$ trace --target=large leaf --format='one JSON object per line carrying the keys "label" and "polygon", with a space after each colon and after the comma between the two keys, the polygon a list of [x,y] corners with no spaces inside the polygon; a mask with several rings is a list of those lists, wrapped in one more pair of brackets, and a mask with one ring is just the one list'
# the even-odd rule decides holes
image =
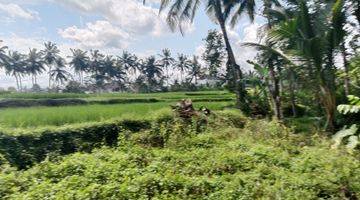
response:
{"label": "large leaf", "polygon": [[348,140],[348,144],[346,146],[347,149],[352,150],[356,148],[360,143],[359,138],[359,136],[353,136],[355,135],[351,136],[350,136]]}
{"label": "large leaf", "polygon": [[332,147],[335,148],[336,148],[340,145],[344,138],[346,138],[346,137],[355,135],[358,129],[357,125],[354,124],[348,129],[345,128],[339,131],[334,135],[332,139],[333,139],[334,143]]}

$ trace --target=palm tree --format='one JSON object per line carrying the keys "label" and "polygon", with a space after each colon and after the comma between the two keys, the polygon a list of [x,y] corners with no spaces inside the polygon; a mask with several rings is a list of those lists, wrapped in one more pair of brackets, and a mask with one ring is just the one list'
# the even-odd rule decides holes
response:
{"label": "palm tree", "polygon": [[[334,5],[332,5],[331,23],[331,27],[332,27],[329,32],[328,37],[330,47],[329,49],[334,49],[338,48],[340,50],[343,60],[343,65],[345,74],[344,75],[344,82],[345,96],[351,95],[350,94],[350,82],[349,67],[349,63],[347,59],[347,54],[345,44],[346,37],[348,34],[344,27],[346,23],[346,9],[344,9],[345,5],[345,0],[337,0]],[[328,60],[331,64],[333,59],[334,61],[333,51],[331,50],[329,52]],[[358,5],[360,5],[359,2]]]}
{"label": "palm tree", "polygon": [[100,50],[91,50],[90,62],[89,69],[92,72],[96,74],[94,75],[98,75],[98,73],[102,71],[103,63],[104,58],[105,56],[98,51]]}
{"label": "palm tree", "polygon": [[37,84],[37,75],[41,74],[44,70],[45,72],[44,61],[42,55],[42,53],[37,51],[37,49],[33,48],[35,49],[30,49],[29,53],[26,59],[26,66],[27,64],[26,70],[32,77],[32,85]]}
{"label": "palm tree", "polygon": [[198,60],[198,57],[197,56],[193,56],[193,58],[191,62],[191,65],[189,74],[191,77],[191,81],[190,81],[191,83],[194,78],[194,82],[196,86],[197,84],[197,82],[198,78],[202,76],[203,74],[201,69],[201,65]]}
{"label": "palm tree", "polygon": [[137,57],[126,51],[123,51],[122,55],[119,57],[118,58],[118,65],[120,65],[122,69],[124,69],[128,71],[133,75],[136,76],[136,72],[138,71],[138,66],[139,68],[137,61]]}
{"label": "palm tree", "polygon": [[[242,72],[239,65],[237,64],[233,50],[229,40],[226,24],[229,20],[233,26],[237,23],[240,16],[246,11],[251,21],[255,20],[254,19],[255,0],[204,0],[205,8],[207,14],[214,22],[220,26],[223,36],[226,48],[228,60],[227,61],[228,77],[232,79],[230,84],[235,86],[235,91],[237,95],[237,103],[239,107],[246,107],[245,99],[246,93],[244,84],[241,83],[242,77]],[[202,0],[163,0],[161,2],[160,11],[164,10],[168,7],[168,14],[167,19],[168,23],[173,30],[178,26],[182,33],[182,26],[184,22],[188,21],[192,22]]]}
{"label": "palm tree", "polygon": [[64,69],[66,66],[66,64],[65,59],[61,58],[58,58],[55,62],[55,68],[53,69],[49,72],[51,79],[55,81],[57,88],[60,84],[63,85],[65,81],[69,80],[69,77],[71,77],[71,74]]}
{"label": "palm tree", "polygon": [[89,66],[89,58],[87,55],[87,51],[83,51],[80,49],[71,49],[72,55],[73,56],[67,56],[72,59],[71,60],[69,63],[70,67],[71,67],[75,70],[73,71],[79,75],[80,83],[83,84],[84,78],[83,74],[88,70]]}
{"label": "palm tree", "polygon": [[181,82],[183,82],[183,76],[184,72],[190,68],[191,66],[191,62],[187,57],[186,55],[182,54],[178,54],[178,59],[175,64],[176,68],[178,68],[180,71],[181,78]]}
{"label": "palm tree", "polygon": [[[8,56],[6,55],[6,51],[8,47],[7,46],[4,46],[0,47],[0,69],[3,68],[5,68],[6,67],[9,60]],[[2,42],[1,39],[0,42]]]}
{"label": "palm tree", "polygon": [[[297,3],[297,8],[294,13],[293,17],[289,18],[273,27],[270,31],[270,39],[276,43],[287,44],[282,46],[291,56],[301,58],[296,60],[302,63],[308,67],[309,76],[316,81],[316,85],[319,87],[317,90],[322,104],[326,114],[326,129],[330,131],[334,131],[334,123],[336,110],[335,87],[335,75],[334,58],[333,53],[335,48],[339,46],[339,40],[334,35],[334,26],[333,22],[339,19],[333,19],[329,22],[325,20],[332,16],[335,17],[339,17],[338,14],[343,7],[342,0],[336,0],[335,5],[333,2],[327,3],[325,7],[320,7],[310,8],[305,0],[299,0]],[[261,47],[266,48],[270,49],[270,47]]]}
{"label": "palm tree", "polygon": [[146,59],[146,60],[142,62],[141,69],[142,72],[146,78],[146,80],[150,89],[150,91],[152,87],[157,85],[157,79],[161,78],[163,72],[160,65],[157,62],[155,56],[151,56],[147,58]]}
{"label": "palm tree", "polygon": [[25,67],[26,65],[25,60],[25,56],[16,51],[12,52],[9,52],[8,59],[8,60],[5,64],[5,68],[6,74],[10,75],[15,77],[17,85],[17,89],[20,90],[22,90],[22,79],[21,79],[25,71]]}
{"label": "palm tree", "polygon": [[160,61],[162,68],[166,70],[166,75],[167,85],[169,85],[169,69],[171,65],[172,67],[173,63],[174,65],[175,59],[171,57],[171,54],[170,49],[163,49],[162,52],[162,54],[160,54],[161,59],[160,60]]}
{"label": "palm tree", "polygon": [[[6,51],[8,48],[7,46],[4,46],[0,47],[0,66],[4,66],[4,65],[7,61],[8,60],[8,56],[6,55]],[[0,41],[1,43],[1,39]]]}
{"label": "palm tree", "polygon": [[[45,49],[41,51],[44,57],[43,58],[45,63],[48,67],[49,71],[53,70],[52,69],[56,64],[57,60],[59,60],[59,55],[60,51],[55,43],[49,42],[45,43],[44,42]],[[52,77],[49,72],[49,87],[51,87],[51,77]]]}

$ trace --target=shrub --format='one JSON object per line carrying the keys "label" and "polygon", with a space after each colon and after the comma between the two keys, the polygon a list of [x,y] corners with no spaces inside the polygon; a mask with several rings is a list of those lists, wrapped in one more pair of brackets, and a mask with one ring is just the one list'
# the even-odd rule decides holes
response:
{"label": "shrub", "polygon": [[243,128],[245,125],[247,120],[245,116],[242,114],[240,110],[232,109],[224,109],[226,110],[216,112],[217,115],[219,115],[218,119],[219,121],[218,125],[222,125],[221,124],[232,127],[239,128]]}
{"label": "shrub", "polygon": [[133,131],[137,131],[151,127],[149,120],[123,120],[121,121],[112,121],[97,123],[88,123],[77,125],[71,125],[58,128],[48,128],[33,130],[25,130],[18,133],[8,133],[0,132],[0,151],[11,164],[21,169],[27,168],[37,162],[39,162],[45,159],[47,155],[52,154],[64,155],[79,151],[84,151],[89,152],[96,147],[99,147],[103,145],[113,146],[117,144],[117,139],[119,134],[124,128]]}
{"label": "shrub", "polygon": [[[245,134],[239,129],[229,129],[222,127],[222,131],[194,135],[185,139],[177,146],[169,146],[165,148],[151,148],[132,144],[116,149],[105,148],[94,150],[91,154],[85,153],[75,153],[57,161],[47,160],[25,171],[11,171],[0,174],[0,196],[4,199],[133,199],[281,199],[356,199],[360,197],[360,163],[358,159],[341,151],[333,150],[323,146],[296,146],[297,151],[289,151],[283,148],[291,142],[291,137],[287,140],[280,140],[276,137],[259,139],[260,135],[254,134]],[[280,129],[277,124],[268,124],[268,126]],[[261,121],[265,128],[267,121]]]}

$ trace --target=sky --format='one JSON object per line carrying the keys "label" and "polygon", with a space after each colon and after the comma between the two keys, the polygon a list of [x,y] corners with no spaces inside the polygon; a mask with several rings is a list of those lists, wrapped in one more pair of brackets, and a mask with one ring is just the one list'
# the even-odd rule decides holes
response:
{"label": "sky", "polygon": [[[188,55],[201,55],[203,48],[203,40],[209,29],[218,29],[218,26],[209,19],[201,7],[193,23],[185,25],[185,34],[181,35],[178,31],[172,32],[166,23],[165,14],[158,14],[158,0],[149,0],[145,6],[138,0],[0,0],[0,33],[1,45],[8,46],[10,50],[15,50],[26,54],[32,48],[43,49],[43,43],[49,41],[55,42],[61,50],[61,55],[65,57],[71,55],[70,48],[80,48],[86,50],[97,49],[106,54],[120,55],[125,49],[142,57],[159,54],[163,48],[169,48],[175,57],[177,53],[184,53]],[[245,60],[253,58],[256,54],[255,50],[240,46],[242,42],[257,42],[257,28],[264,22],[258,17],[253,24],[244,16],[235,27],[229,29],[229,35],[239,64],[245,69],[250,69]],[[17,85],[12,77],[5,76],[4,72],[0,70],[0,87],[4,88]],[[31,78],[27,76],[24,80],[24,86],[31,87]],[[45,86],[47,82],[45,74],[40,80],[40,85]]]}

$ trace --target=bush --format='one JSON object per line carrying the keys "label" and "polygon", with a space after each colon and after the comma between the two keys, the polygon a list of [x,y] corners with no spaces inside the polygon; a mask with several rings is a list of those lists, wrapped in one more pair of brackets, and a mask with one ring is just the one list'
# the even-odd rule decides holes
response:
{"label": "bush", "polygon": [[219,120],[219,125],[222,124],[229,127],[242,128],[245,126],[247,119],[240,111],[241,110],[229,109],[224,109],[226,110],[216,112],[216,114],[220,116],[218,120]]}
{"label": "bush", "polygon": [[80,151],[90,152],[93,149],[102,145],[113,146],[117,144],[117,139],[120,132],[125,129],[133,131],[138,131],[142,129],[150,128],[150,122],[147,120],[123,120],[121,121],[113,121],[97,123],[88,123],[77,125],[71,125],[60,128],[47,128],[35,130],[26,130],[15,133],[9,131],[3,132],[0,131],[0,151],[11,164],[21,169],[27,168],[37,162],[44,160],[49,154],[64,155]]}
{"label": "bush", "polygon": [[[279,140],[278,136],[287,135],[287,131],[283,134],[278,134],[264,138],[248,129],[245,133],[238,129],[229,129],[222,127],[221,132],[212,132],[195,135],[184,139],[176,146],[169,146],[165,148],[153,148],[130,144],[117,149],[103,148],[94,151],[90,154],[84,153],[75,153],[57,161],[47,160],[25,171],[0,173],[0,196],[4,199],[132,199],[260,199],[354,199],[360,198],[360,163],[358,159],[339,150],[331,150],[327,147],[322,145],[310,146],[295,146],[296,151],[289,151],[285,147],[293,143],[291,136],[286,140]],[[271,127],[272,131],[279,131],[284,129],[279,125],[260,121],[261,127]],[[256,122],[250,126],[255,126]]]}

